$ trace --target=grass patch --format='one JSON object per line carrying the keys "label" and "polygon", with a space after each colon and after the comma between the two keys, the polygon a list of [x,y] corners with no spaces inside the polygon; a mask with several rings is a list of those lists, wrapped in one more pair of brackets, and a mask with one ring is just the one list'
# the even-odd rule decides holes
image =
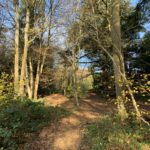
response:
{"label": "grass patch", "polygon": [[82,81],[80,78],[80,81],[78,89],[79,97],[81,98],[85,98],[87,95],[88,91],[92,89],[93,87],[93,79],[92,75],[89,75],[89,76],[82,79]]}
{"label": "grass patch", "polygon": [[134,122],[122,123],[120,121],[117,117],[113,117],[108,115],[98,122],[87,126],[85,134],[84,143],[87,143],[88,149],[91,150],[111,150],[115,149],[120,150],[141,150],[150,149],[150,129],[148,126],[140,124]]}
{"label": "grass patch", "polygon": [[32,100],[20,98],[20,99],[8,101],[1,102],[0,107],[0,148],[10,150],[17,149],[17,145],[25,142],[26,136],[29,132],[30,133],[36,132],[41,129],[45,126],[52,122],[57,121],[63,117],[69,115],[69,111],[68,113],[65,109],[58,107],[44,106],[44,104],[40,102],[33,102]]}

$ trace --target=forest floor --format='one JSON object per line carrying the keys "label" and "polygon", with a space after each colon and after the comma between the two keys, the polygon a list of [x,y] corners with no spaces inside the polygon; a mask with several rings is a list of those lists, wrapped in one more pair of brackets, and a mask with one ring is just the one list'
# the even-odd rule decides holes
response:
{"label": "forest floor", "polygon": [[83,135],[86,124],[90,124],[101,118],[107,113],[111,113],[114,109],[114,105],[110,102],[105,102],[99,98],[99,96],[94,93],[89,93],[87,97],[82,99],[80,102],[80,106],[77,108],[75,104],[72,100],[70,100],[64,96],[59,94],[53,94],[45,98],[45,103],[46,105],[59,106],[65,108],[71,113],[69,116],[64,118],[59,121],[52,124],[42,129],[36,138],[29,143],[25,146],[26,148],[24,149],[37,150],[87,150],[83,143],[82,138],[83,140]]}
{"label": "forest floor", "polygon": [[85,127],[86,126],[99,120],[104,117],[105,114],[114,112],[115,108],[115,106],[112,101],[105,101],[98,96],[97,94],[93,93],[89,93],[87,97],[80,100],[80,106],[77,108],[74,101],[70,100],[64,96],[59,94],[53,94],[45,98],[45,105],[50,106],[59,106],[64,108],[68,110],[71,114],[68,116],[58,121],[54,122],[48,126],[42,129],[38,134],[36,138],[26,145],[26,146],[25,150],[85,150],[89,149],[85,146],[83,139]]}

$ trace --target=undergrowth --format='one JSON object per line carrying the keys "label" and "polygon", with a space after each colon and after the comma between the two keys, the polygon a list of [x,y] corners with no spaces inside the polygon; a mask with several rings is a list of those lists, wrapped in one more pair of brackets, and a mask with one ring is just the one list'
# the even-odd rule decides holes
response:
{"label": "undergrowth", "polygon": [[84,139],[84,144],[85,142],[89,150],[115,150],[113,149],[122,150],[146,150],[150,149],[150,128],[147,126],[130,120],[123,123],[121,123],[119,119],[117,117],[113,117],[110,115],[108,115],[106,116],[98,122],[87,126]]}
{"label": "undergrowth", "polygon": [[70,114],[65,109],[58,107],[56,107],[44,106],[44,104],[40,102],[35,102],[29,99],[21,98],[18,99],[14,100],[7,100],[0,103],[0,150],[17,150],[19,144],[23,144],[26,140],[26,136],[28,133],[32,133],[36,132],[41,129],[45,126],[52,122],[56,121],[63,117]]}

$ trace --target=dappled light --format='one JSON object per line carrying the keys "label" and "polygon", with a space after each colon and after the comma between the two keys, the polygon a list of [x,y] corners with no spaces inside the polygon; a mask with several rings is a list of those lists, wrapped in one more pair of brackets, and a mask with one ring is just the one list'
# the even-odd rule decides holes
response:
{"label": "dappled light", "polygon": [[0,0],[0,150],[150,150],[150,0]]}
{"label": "dappled light", "polygon": [[[93,99],[89,98],[92,94],[89,93],[89,97],[82,99],[82,101],[80,101],[80,105],[78,108],[75,104],[72,100],[63,101],[64,98],[66,100],[65,96],[58,94],[53,94],[49,96],[45,100],[45,105],[49,105],[48,101],[55,97],[57,99],[53,99],[53,101],[51,101],[51,105],[55,106],[58,105],[61,107],[66,108],[70,113],[71,114],[67,117],[63,118],[58,122],[49,126],[50,127],[43,128],[43,129],[39,134],[38,141],[37,139],[32,143],[30,143],[26,144],[31,146],[28,148],[32,150],[37,149],[41,150],[43,146],[46,150],[52,149],[57,150],[57,149],[64,150],[77,150],[81,146],[80,143],[82,142],[83,134],[83,128],[86,124],[90,124],[96,122],[96,120],[102,118],[105,113],[108,112],[113,112],[114,106],[108,105],[103,102],[98,95],[94,94],[95,98],[93,96]],[[60,97],[62,97],[62,104],[58,103]],[[35,149],[35,144],[36,146],[38,143],[38,145]],[[58,102],[57,100],[58,97]]]}
{"label": "dappled light", "polygon": [[53,94],[44,98],[45,100],[45,104],[51,106],[59,106],[68,101],[70,100],[65,96],[61,94]]}

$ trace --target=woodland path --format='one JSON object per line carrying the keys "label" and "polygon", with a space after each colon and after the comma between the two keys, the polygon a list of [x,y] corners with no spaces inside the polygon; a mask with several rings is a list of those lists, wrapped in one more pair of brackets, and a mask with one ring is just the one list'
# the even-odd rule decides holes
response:
{"label": "woodland path", "polygon": [[87,150],[85,146],[82,146],[85,144],[81,144],[83,136],[84,126],[93,122],[94,122],[104,116],[104,113],[111,112],[112,112],[114,107],[113,107],[111,102],[105,102],[104,104],[104,101],[100,100],[99,96],[94,93],[89,93],[87,97],[81,100],[79,108],[76,108],[75,104],[70,100],[68,100],[65,96],[57,94],[53,94],[47,97],[46,98],[46,105],[61,106],[65,108],[72,113],[67,117],[62,119],[58,122],[52,124],[42,129],[37,138],[30,143],[29,142],[25,149],[34,150]]}

